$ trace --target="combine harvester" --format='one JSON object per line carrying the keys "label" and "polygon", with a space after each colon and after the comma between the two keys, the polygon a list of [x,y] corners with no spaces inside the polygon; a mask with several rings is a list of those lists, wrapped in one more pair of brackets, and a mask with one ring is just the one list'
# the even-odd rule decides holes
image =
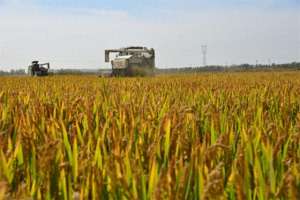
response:
{"label": "combine harvester", "polygon": [[105,62],[110,62],[110,53],[117,53],[117,56],[111,61],[112,67],[112,76],[150,76],[154,75],[155,65],[155,52],[153,48],[149,49],[145,47],[127,47],[125,48],[115,49],[111,49],[105,50]]}
{"label": "combine harvester", "polygon": [[48,72],[50,68],[50,63],[47,63],[39,64],[39,61],[32,61],[32,63],[28,68],[28,74],[32,76],[48,76],[49,74]]}

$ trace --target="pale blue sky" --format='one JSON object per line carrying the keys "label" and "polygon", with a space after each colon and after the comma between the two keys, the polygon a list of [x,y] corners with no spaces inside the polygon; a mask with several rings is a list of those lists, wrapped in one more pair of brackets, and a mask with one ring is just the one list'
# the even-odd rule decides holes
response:
{"label": "pale blue sky", "polygon": [[127,13],[138,15],[143,13],[141,12],[148,12],[152,13],[161,10],[170,10],[187,11],[185,12],[194,11],[199,11],[207,9],[220,9],[229,8],[236,9],[240,7],[248,7],[270,9],[277,9],[300,8],[300,0],[0,0],[0,4],[12,4],[29,5],[33,5],[40,6],[52,9],[59,8],[90,8],[97,9],[126,11]]}
{"label": "pale blue sky", "polygon": [[144,45],[155,48],[157,52],[157,63],[158,67],[200,66],[202,62],[201,53],[201,44],[208,44],[208,64],[230,64],[253,63],[257,60],[261,63],[275,62],[280,63],[285,62],[300,61],[300,0],[172,0],[76,0],[0,0],[0,69],[18,68],[28,64],[33,59],[52,62],[52,68],[71,67],[85,67],[92,68],[103,67],[110,68],[109,64],[105,64],[103,52],[105,48],[116,48],[129,45]]}
{"label": "pale blue sky", "polygon": [[96,7],[108,9],[118,9],[133,10],[138,7],[146,9],[149,6],[153,8],[174,8],[191,7],[189,8],[196,7],[203,7],[212,6],[216,7],[233,6],[247,5],[262,6],[290,6],[299,5],[299,0],[225,0],[227,1],[221,0],[121,0],[123,1],[117,0],[23,0],[22,3],[31,3],[40,5],[61,6],[65,6]]}

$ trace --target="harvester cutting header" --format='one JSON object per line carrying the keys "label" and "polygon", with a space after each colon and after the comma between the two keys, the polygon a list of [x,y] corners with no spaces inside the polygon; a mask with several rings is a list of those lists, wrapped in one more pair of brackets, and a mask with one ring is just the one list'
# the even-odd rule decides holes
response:
{"label": "harvester cutting header", "polygon": [[105,50],[105,62],[110,62],[110,54],[113,53],[117,53],[117,56],[111,61],[112,67],[112,75],[115,76],[123,76],[146,75],[151,75],[154,73],[155,65],[155,52],[153,48],[149,49],[145,47],[141,47],[137,46],[139,47],[129,47],[117,49],[111,49]]}

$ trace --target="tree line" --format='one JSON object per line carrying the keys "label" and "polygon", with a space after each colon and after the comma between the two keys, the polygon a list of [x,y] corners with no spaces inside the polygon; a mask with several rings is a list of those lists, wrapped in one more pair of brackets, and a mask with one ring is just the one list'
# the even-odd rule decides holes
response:
{"label": "tree line", "polygon": [[[158,68],[154,71],[158,74],[181,73],[186,73],[209,72],[219,72],[242,71],[264,71],[279,70],[277,71],[284,70],[300,70],[300,62],[293,62],[291,63],[281,64],[261,65],[263,64],[255,65],[248,64],[234,65],[228,66],[214,65],[202,67],[193,67],[171,68]],[[89,70],[81,69],[59,69],[57,70],[50,70],[50,74],[59,75],[95,75],[95,74],[99,75],[109,73],[110,69]],[[27,75],[26,70],[22,69],[13,70],[13,69],[8,71],[0,70],[0,76],[18,76]]]}

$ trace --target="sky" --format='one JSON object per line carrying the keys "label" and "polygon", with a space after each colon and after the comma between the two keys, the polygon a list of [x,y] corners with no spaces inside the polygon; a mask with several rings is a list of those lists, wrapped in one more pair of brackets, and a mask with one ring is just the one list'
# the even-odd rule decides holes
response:
{"label": "sky", "polygon": [[154,48],[156,52],[156,63],[159,68],[202,66],[202,58],[201,45],[207,45],[207,65],[227,65],[248,63],[253,64],[257,62],[263,64],[293,62],[300,62],[300,0],[171,0],[41,0],[0,0],[0,70],[5,70],[25,68],[34,60],[51,63],[51,68],[110,68],[110,64],[104,62],[104,50],[108,48],[116,48],[130,46],[145,46]]}

